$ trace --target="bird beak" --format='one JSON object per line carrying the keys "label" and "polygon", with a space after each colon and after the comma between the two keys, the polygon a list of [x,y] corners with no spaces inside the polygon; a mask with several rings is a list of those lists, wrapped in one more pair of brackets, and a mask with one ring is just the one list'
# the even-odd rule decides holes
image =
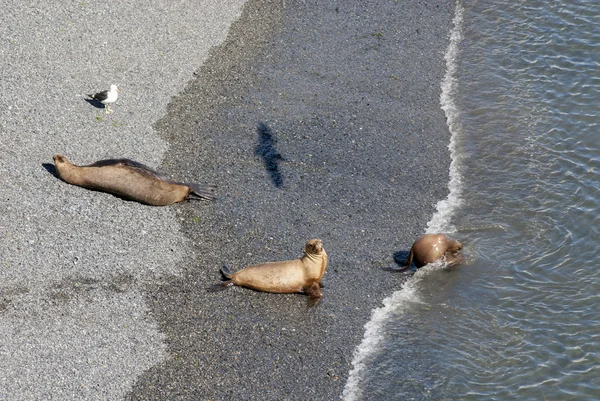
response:
{"label": "bird beak", "polygon": [[119,88],[117,88],[116,91],[119,92],[120,92]]}

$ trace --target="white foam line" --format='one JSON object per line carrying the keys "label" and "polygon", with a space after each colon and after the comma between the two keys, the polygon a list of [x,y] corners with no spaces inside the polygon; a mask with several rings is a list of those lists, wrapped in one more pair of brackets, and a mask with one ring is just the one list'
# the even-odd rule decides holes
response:
{"label": "white foam line", "polygon": [[[454,102],[457,82],[456,78],[458,47],[462,37],[463,7],[457,2],[453,22],[454,26],[451,33],[449,45],[445,57],[447,69],[442,83],[441,106],[446,115],[451,137],[449,148],[451,156],[449,192],[448,198],[437,203],[436,211],[428,225],[427,232],[452,232],[456,229],[450,222],[450,218],[461,202],[460,194],[461,178],[457,161],[458,156],[455,134],[460,131],[457,108]],[[422,268],[406,282],[402,288],[383,300],[383,306],[373,310],[370,321],[365,325],[365,332],[362,342],[355,351],[351,370],[341,398],[346,401],[357,401],[361,399],[362,393],[361,384],[367,360],[378,348],[383,337],[382,328],[384,322],[388,320],[391,313],[396,310],[402,311],[410,303],[419,302],[418,285],[422,278],[430,269]]]}
{"label": "white foam line", "polygon": [[436,212],[428,224],[426,232],[429,233],[444,232],[448,233],[456,231],[455,227],[451,223],[451,218],[454,212],[460,205],[462,201],[461,198],[462,178],[459,170],[460,160],[460,155],[457,149],[457,135],[462,131],[458,117],[459,113],[456,103],[457,81],[456,75],[458,67],[457,60],[459,49],[459,44],[462,38],[463,11],[463,7],[457,2],[455,11],[454,24],[445,58],[447,68],[446,73],[441,85],[442,91],[440,99],[441,107],[444,110],[451,135],[449,147],[451,159],[450,169],[449,194],[445,200],[439,201],[436,207]]}
{"label": "white foam line", "polygon": [[360,383],[362,379],[362,372],[365,367],[367,358],[377,349],[379,344],[383,337],[381,330],[382,325],[388,318],[392,311],[397,310],[410,302],[419,302],[416,283],[419,281],[416,276],[422,276],[422,271],[420,270],[404,284],[403,288],[383,300],[384,306],[373,310],[370,321],[365,326],[365,333],[362,341],[354,353],[353,368],[349,373],[349,377],[343,392],[342,399],[349,401],[359,400],[361,397],[361,392]]}

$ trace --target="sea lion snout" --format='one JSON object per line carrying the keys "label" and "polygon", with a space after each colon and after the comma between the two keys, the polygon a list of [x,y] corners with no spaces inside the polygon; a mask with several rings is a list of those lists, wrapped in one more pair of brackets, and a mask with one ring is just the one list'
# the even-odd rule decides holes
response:
{"label": "sea lion snout", "polygon": [[53,160],[55,164],[58,163],[64,163],[67,161],[66,157],[60,154],[54,154],[53,156]]}

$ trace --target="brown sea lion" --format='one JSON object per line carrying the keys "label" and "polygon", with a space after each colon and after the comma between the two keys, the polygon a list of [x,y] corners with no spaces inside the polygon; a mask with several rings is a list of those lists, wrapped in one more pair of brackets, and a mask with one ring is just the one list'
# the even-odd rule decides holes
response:
{"label": "brown sea lion", "polygon": [[440,260],[450,266],[462,262],[463,256],[456,251],[462,250],[462,244],[458,241],[444,234],[425,234],[415,241],[410,250],[408,258],[404,267],[399,271],[404,271],[409,270],[413,261],[417,268],[422,267],[430,263]]}
{"label": "brown sea lion", "polygon": [[233,285],[241,286],[264,292],[279,293],[306,293],[312,301],[318,301],[322,296],[322,279],[329,259],[320,239],[311,239],[306,244],[304,254],[300,259],[278,262],[271,262],[250,266],[233,273],[225,266],[220,270],[227,280],[210,287],[209,291],[218,291]]}
{"label": "brown sea lion", "polygon": [[204,186],[193,184],[174,182],[166,179],[150,168],[140,163],[127,159],[111,159],[98,161],[90,165],[78,166],[70,163],[66,157],[56,153],[53,158],[57,174],[61,180],[71,184],[94,190],[107,192],[123,198],[128,199],[155,206],[164,206],[190,199],[199,199],[214,200],[214,186]]}

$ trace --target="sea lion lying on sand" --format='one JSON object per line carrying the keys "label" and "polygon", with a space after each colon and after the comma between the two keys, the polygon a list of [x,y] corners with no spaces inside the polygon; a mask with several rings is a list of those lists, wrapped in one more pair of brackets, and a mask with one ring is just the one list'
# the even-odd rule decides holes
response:
{"label": "sea lion lying on sand", "polygon": [[70,163],[66,157],[56,153],[53,158],[57,174],[61,180],[71,184],[94,190],[106,192],[128,199],[155,206],[164,206],[190,199],[200,199],[213,200],[215,187],[210,185],[204,186],[194,184],[174,182],[166,179],[150,168],[140,163],[127,159],[111,159],[98,161],[90,165],[78,166]]}
{"label": "sea lion lying on sand", "polygon": [[398,271],[402,272],[410,269],[413,260],[417,268],[422,267],[430,263],[440,260],[449,266],[453,266],[463,261],[464,259],[463,255],[457,252],[462,249],[462,244],[458,241],[444,234],[425,234],[415,241],[410,250],[408,258],[404,267]]}
{"label": "sea lion lying on sand", "polygon": [[222,290],[230,286],[235,285],[246,287],[259,291],[275,293],[304,293],[309,296],[312,304],[318,302],[322,296],[322,279],[328,263],[328,257],[320,239],[311,239],[306,244],[304,254],[300,259],[277,262],[271,262],[250,266],[233,273],[225,266],[220,270],[227,280],[207,288],[212,292]]}

